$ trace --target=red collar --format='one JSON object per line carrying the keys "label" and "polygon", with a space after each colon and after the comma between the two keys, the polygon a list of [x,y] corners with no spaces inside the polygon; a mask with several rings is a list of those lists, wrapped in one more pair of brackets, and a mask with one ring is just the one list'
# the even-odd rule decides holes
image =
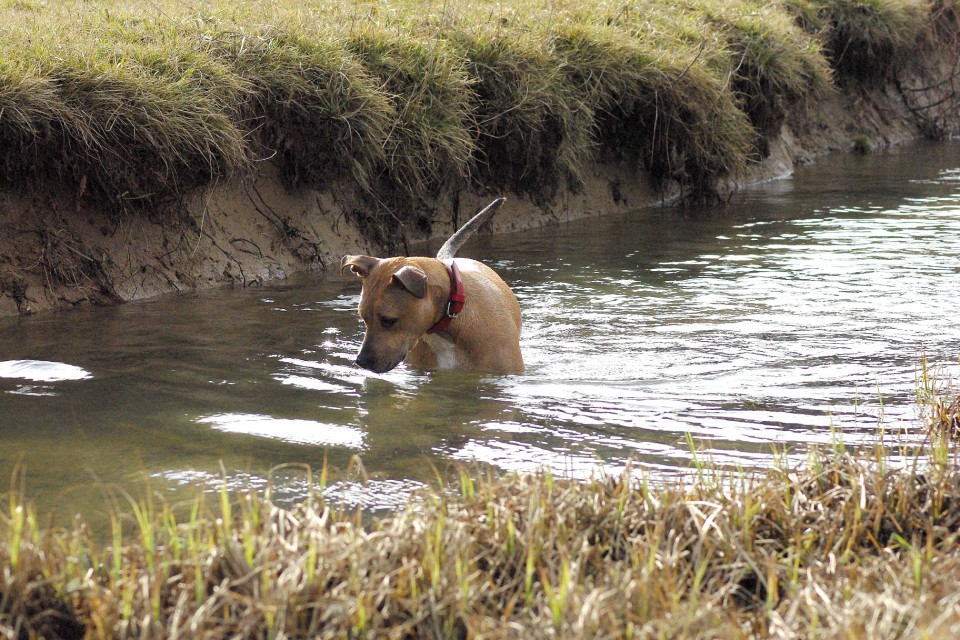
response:
{"label": "red collar", "polygon": [[444,260],[450,279],[450,292],[444,316],[425,332],[430,334],[439,332],[446,328],[460,313],[464,307],[466,299],[464,291],[464,288],[459,269],[454,260]]}

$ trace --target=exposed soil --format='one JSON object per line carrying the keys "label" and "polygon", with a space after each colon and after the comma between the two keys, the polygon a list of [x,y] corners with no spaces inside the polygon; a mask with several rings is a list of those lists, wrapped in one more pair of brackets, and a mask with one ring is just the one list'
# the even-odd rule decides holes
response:
{"label": "exposed soil", "polygon": [[[349,253],[409,253],[421,242],[444,237],[495,196],[505,195],[509,200],[484,232],[510,232],[590,216],[676,202],[682,194],[675,185],[659,192],[643,171],[620,164],[598,163],[588,169],[585,186],[577,192],[565,191],[546,199],[507,193],[485,193],[481,189],[440,194],[425,205],[417,224],[404,224],[387,214],[371,215],[369,202],[351,185],[342,181],[323,191],[287,189],[272,166],[265,163],[256,175],[219,183],[155,216],[109,214],[79,195],[53,187],[41,193],[0,192],[0,315],[135,300],[171,292],[225,285],[254,286],[298,272],[336,268],[342,255]],[[815,111],[793,113],[769,143],[769,156],[738,180],[739,185],[787,176],[797,167],[827,153],[881,148],[925,137],[940,137],[960,131],[958,61],[945,53],[942,60],[935,60],[878,88],[847,87],[821,102]]]}

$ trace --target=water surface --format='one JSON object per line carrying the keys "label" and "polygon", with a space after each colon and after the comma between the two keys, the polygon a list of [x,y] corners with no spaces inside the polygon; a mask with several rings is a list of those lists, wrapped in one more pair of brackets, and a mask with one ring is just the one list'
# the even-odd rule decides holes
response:
{"label": "water surface", "polygon": [[914,146],[864,158],[830,158],[789,178],[743,191],[725,209],[640,211],[505,236],[480,236],[461,253],[490,263],[513,285],[523,309],[526,376],[495,376],[399,369],[380,377],[352,366],[363,334],[355,312],[360,283],[353,277],[304,278],[261,289],[209,291],[108,308],[0,319],[0,475],[6,485],[15,467],[26,468],[28,492],[44,508],[66,513],[102,510],[105,496],[140,495],[146,490],[177,496],[221,487],[271,488],[283,501],[304,497],[315,480],[303,469],[345,468],[359,455],[368,484],[339,480],[328,489],[333,498],[374,508],[396,507],[414,489],[459,461],[474,461],[507,471],[543,468],[578,477],[633,464],[658,478],[686,472],[692,459],[687,435],[716,462],[749,467],[770,465],[772,447],[801,454],[808,445],[829,442],[839,428],[848,444],[872,440],[882,417],[887,429],[917,430],[914,396],[920,354],[937,363],[954,363],[960,351],[960,328],[953,315],[960,276],[960,143]]}

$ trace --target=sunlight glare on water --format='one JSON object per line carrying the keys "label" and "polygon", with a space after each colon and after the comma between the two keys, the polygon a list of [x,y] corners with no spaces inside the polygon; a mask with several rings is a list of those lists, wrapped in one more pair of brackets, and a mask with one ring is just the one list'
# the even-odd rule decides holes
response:
{"label": "sunlight glare on water", "polygon": [[258,290],[213,291],[109,308],[0,320],[0,473],[25,463],[31,492],[52,509],[95,508],[112,489],[149,486],[169,492],[270,487],[274,496],[292,502],[317,489],[315,474],[326,464],[355,472],[327,488],[329,498],[372,508],[395,508],[416,488],[459,462],[482,463],[503,470],[531,471],[542,468],[579,478],[632,465],[660,478],[683,474],[692,461],[688,433],[704,455],[719,463],[749,468],[770,465],[772,446],[801,454],[808,445],[830,443],[840,429],[847,444],[873,441],[879,424],[910,433],[918,428],[914,398],[921,354],[953,371],[960,351],[960,326],[952,320],[953,296],[960,281],[960,144],[923,145],[864,158],[838,157],[799,171],[795,177],[742,191],[724,209],[652,209],[502,236],[480,236],[461,253],[492,264],[515,289],[525,316],[522,346],[528,370],[525,376],[490,376],[452,372],[422,373],[403,368],[377,376],[352,365],[363,335],[356,312],[360,283],[354,278],[304,278]]}

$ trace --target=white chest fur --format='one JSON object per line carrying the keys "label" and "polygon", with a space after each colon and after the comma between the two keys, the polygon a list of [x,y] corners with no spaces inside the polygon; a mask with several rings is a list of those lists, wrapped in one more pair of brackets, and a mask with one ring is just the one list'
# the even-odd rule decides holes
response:
{"label": "white chest fur", "polygon": [[456,353],[455,344],[450,340],[437,334],[425,334],[420,339],[434,352],[436,359],[436,365],[438,369],[452,369],[456,367]]}

